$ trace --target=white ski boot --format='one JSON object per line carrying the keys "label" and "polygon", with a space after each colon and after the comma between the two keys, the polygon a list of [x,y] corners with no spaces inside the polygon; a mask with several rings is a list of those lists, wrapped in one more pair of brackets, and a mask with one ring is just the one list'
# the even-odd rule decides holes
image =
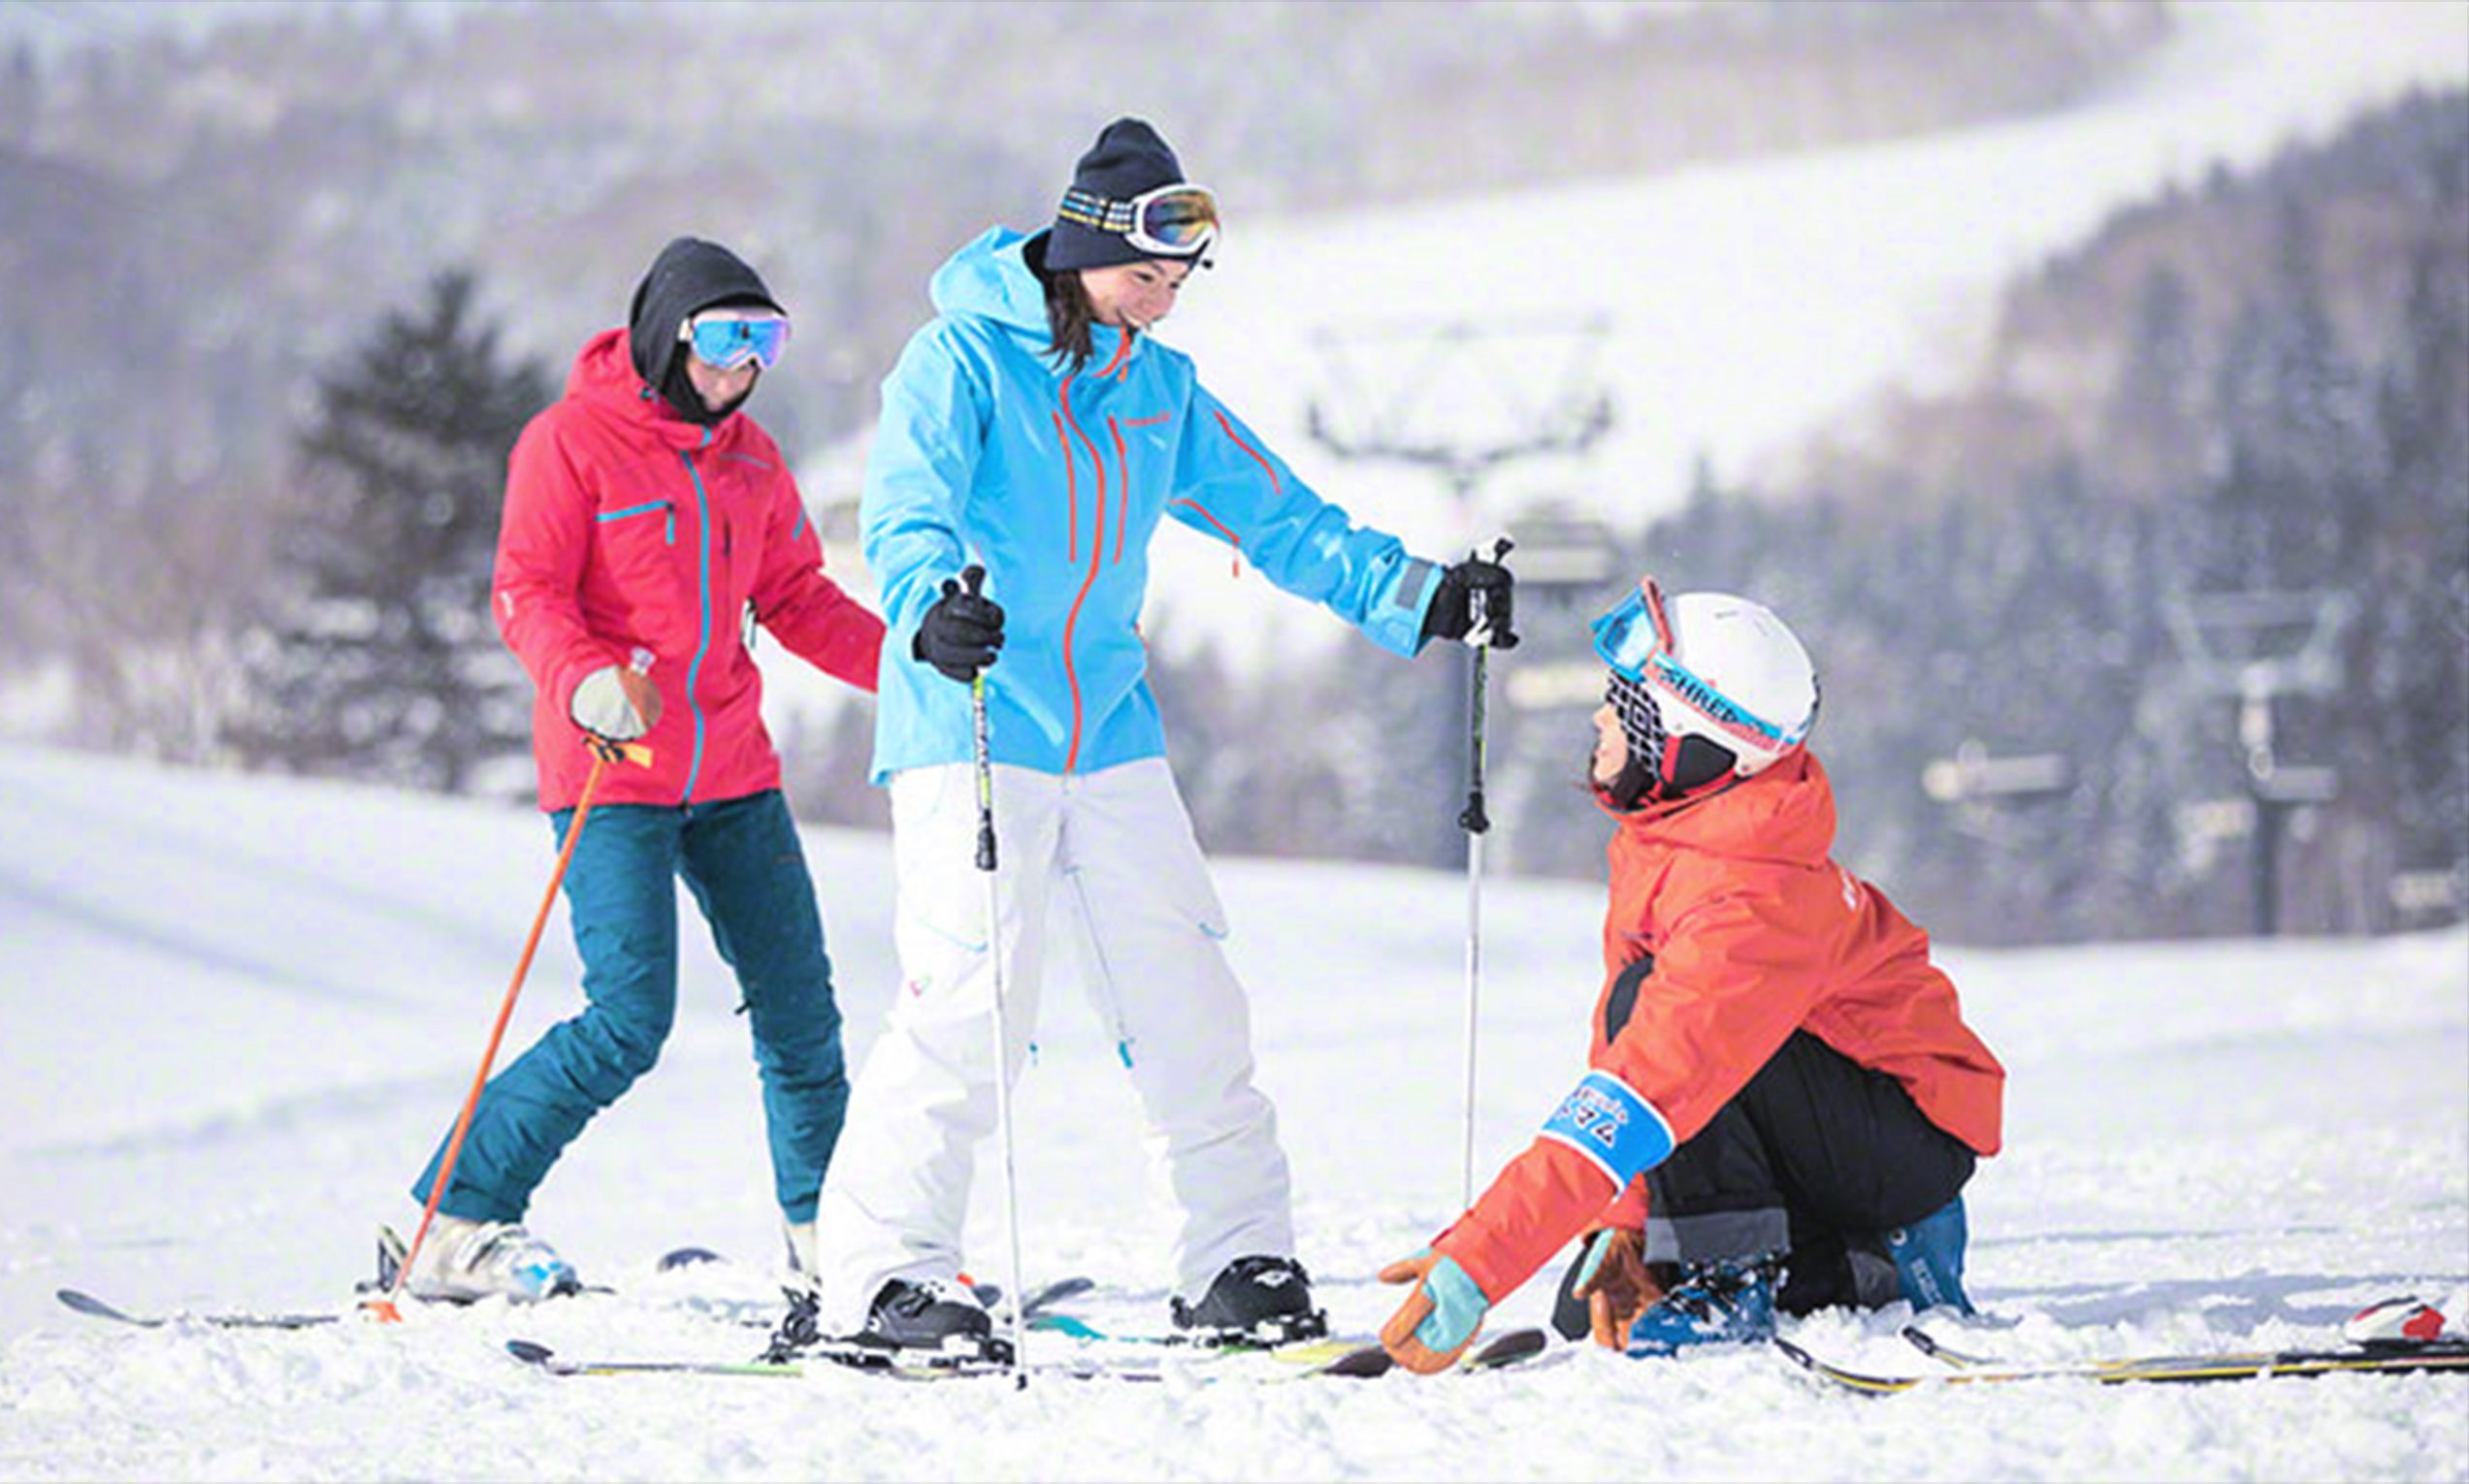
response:
{"label": "white ski boot", "polygon": [[582,1286],[574,1269],[548,1244],[516,1223],[479,1222],[439,1213],[434,1219],[405,1290],[422,1300],[466,1303],[496,1297],[528,1302],[578,1292]]}

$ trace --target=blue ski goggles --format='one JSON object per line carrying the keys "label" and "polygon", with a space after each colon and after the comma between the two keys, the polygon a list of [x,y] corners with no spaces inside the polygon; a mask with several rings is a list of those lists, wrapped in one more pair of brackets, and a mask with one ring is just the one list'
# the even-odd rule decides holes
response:
{"label": "blue ski goggles", "polygon": [[1672,631],[1659,585],[1649,576],[1592,625],[1594,650],[1613,673],[1608,698],[1623,712],[1651,707],[1658,733],[1706,734],[1766,757],[1776,756],[1798,744],[1806,731],[1806,721],[1795,728],[1781,727],[1739,705],[1679,661],[1673,653]]}
{"label": "blue ski goggles", "polygon": [[679,339],[689,344],[698,358],[717,369],[731,371],[753,360],[766,370],[777,363],[790,337],[788,318],[772,310],[725,308],[707,310],[690,317],[681,325]]}
{"label": "blue ski goggles", "polygon": [[1632,682],[1644,682],[1648,664],[1657,654],[1670,651],[1669,625],[1659,586],[1652,577],[1645,578],[1618,603],[1596,619],[1592,627],[1594,652],[1614,671]]}

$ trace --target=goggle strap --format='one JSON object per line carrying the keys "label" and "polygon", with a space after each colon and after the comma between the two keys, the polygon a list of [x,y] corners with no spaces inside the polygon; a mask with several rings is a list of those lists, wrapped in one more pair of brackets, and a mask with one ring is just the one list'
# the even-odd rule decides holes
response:
{"label": "goggle strap", "polygon": [[1672,649],[1672,633],[1659,582],[1650,576],[1641,579],[1641,592],[1654,633],[1656,650],[1667,652]]}
{"label": "goggle strap", "polygon": [[1056,214],[1063,219],[1093,230],[1118,235],[1128,235],[1135,221],[1135,208],[1132,202],[1115,200],[1093,192],[1073,188],[1066,193]]}

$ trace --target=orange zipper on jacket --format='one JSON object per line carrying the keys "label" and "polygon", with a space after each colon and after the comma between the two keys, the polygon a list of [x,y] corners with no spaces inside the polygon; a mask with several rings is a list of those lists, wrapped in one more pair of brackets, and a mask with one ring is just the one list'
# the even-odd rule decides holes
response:
{"label": "orange zipper on jacket", "polygon": [[[1080,428],[1070,406],[1070,381],[1068,376],[1060,386],[1060,415],[1088,450],[1097,476],[1096,519],[1090,565],[1070,608],[1063,635],[1063,662],[1072,703],[1072,729],[1063,771],[1074,772],[1084,726],[1084,704],[1074,658],[1073,642],[1079,616],[1098,574],[1103,556],[1103,541],[1106,514],[1106,472],[1098,450]],[[1066,468],[1072,468],[1071,447],[1066,443]],[[1077,518],[1074,509],[1074,551],[1076,555]]]}

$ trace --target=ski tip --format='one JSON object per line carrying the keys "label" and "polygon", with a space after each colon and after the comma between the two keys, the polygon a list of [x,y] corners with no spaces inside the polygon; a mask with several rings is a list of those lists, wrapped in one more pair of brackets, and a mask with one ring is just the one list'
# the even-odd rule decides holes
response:
{"label": "ski tip", "polygon": [[1466,1370],[1481,1370],[1508,1366],[1541,1353],[1547,1346],[1547,1335],[1542,1328],[1522,1328],[1506,1332],[1476,1349],[1460,1366]]}
{"label": "ski tip", "polygon": [[1823,1373],[1825,1367],[1812,1353],[1791,1340],[1775,1335],[1768,1342],[1794,1365],[1811,1372]]}
{"label": "ski tip", "polygon": [[1329,1376],[1358,1378],[1378,1377],[1385,1374],[1395,1367],[1395,1361],[1383,1347],[1377,1343],[1358,1347],[1320,1367],[1316,1373]]}
{"label": "ski tip", "polygon": [[711,1263],[719,1263],[727,1260],[719,1253],[703,1246],[690,1245],[674,1249],[665,1254],[658,1260],[657,1270],[663,1272]]}
{"label": "ski tip", "polygon": [[92,1317],[126,1320],[129,1316],[115,1307],[81,1291],[66,1287],[55,1290],[55,1297],[61,1304],[73,1310]]}
{"label": "ski tip", "polygon": [[505,1348],[510,1355],[528,1364],[543,1366],[548,1364],[554,1353],[552,1348],[535,1341],[521,1339],[511,1339],[505,1341]]}

